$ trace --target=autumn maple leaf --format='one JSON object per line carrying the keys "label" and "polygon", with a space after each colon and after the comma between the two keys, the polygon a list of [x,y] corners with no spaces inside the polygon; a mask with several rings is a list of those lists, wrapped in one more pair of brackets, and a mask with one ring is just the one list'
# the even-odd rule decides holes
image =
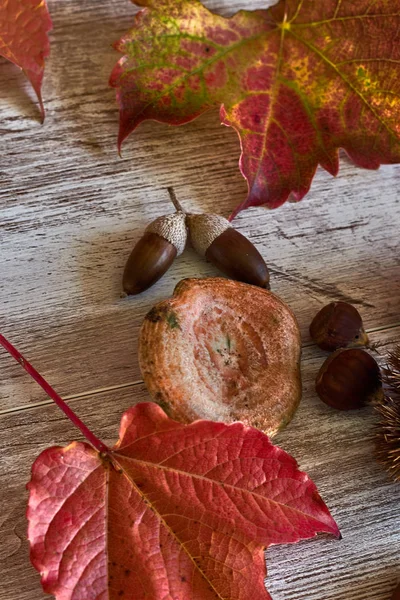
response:
{"label": "autumn maple leaf", "polygon": [[46,390],[57,403],[90,439],[94,446],[75,442],[65,448],[55,447],[44,451],[33,465],[28,512],[32,564],[41,573],[43,589],[60,600],[200,600],[248,600],[250,589],[252,600],[265,600],[270,597],[264,586],[264,549],[273,544],[292,543],[324,532],[339,536],[338,528],[313,483],[305,473],[299,471],[295,460],[281,449],[273,445],[262,432],[239,423],[228,425],[201,420],[188,425],[171,420],[156,403],[142,403],[127,411],[122,418],[119,442],[110,450],[88,430],[26,360],[0,334],[0,342]]}
{"label": "autumn maple leaf", "polygon": [[357,165],[371,169],[400,160],[400,0],[283,0],[268,10],[241,11],[228,19],[209,12],[198,0],[136,0],[136,4],[147,7],[136,15],[134,26],[115,46],[124,55],[113,70],[110,82],[116,88],[120,111],[119,145],[143,120],[152,119],[175,125],[187,123],[212,107],[220,107],[222,123],[235,128],[239,134],[242,150],[240,166],[249,188],[248,198],[233,213],[250,206],[264,204],[271,208],[279,206],[289,198],[300,200],[308,192],[318,164],[335,176],[339,169],[338,149],[343,148]]}
{"label": "autumn maple leaf", "polygon": [[41,93],[41,88],[44,71],[44,62],[50,51],[48,32],[52,29],[52,24],[45,0],[1,0],[0,5],[0,55],[11,61],[23,70],[31,83],[38,98],[42,115],[44,119],[44,110]]}

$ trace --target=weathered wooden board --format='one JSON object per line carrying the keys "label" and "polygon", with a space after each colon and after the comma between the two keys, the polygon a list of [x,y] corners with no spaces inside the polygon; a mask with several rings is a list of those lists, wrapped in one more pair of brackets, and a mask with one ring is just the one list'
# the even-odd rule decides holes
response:
{"label": "weathered wooden board", "polygon": [[[136,8],[126,0],[48,0],[54,23],[51,58],[46,69],[44,92],[47,120],[41,127],[30,88],[16,68],[0,60],[0,331],[8,336],[63,395],[70,395],[79,414],[107,441],[115,439],[121,411],[147,396],[141,384],[137,363],[137,333],[144,315],[155,302],[170,296],[176,283],[183,277],[215,275],[216,271],[188,250],[156,286],[138,298],[120,299],[120,281],[125,258],[149,221],[172,210],[166,187],[173,186],[184,207],[193,211],[216,211],[227,216],[246,194],[246,185],[238,170],[239,144],[235,133],[219,125],[218,112],[211,112],[185,127],[172,128],[154,123],[143,124],[124,146],[122,160],[116,155],[117,110],[113,92],[106,84],[117,55],[110,45],[129,27]],[[317,309],[333,299],[345,299],[359,306],[368,329],[377,330],[373,337],[389,344],[400,339],[400,166],[387,166],[375,172],[356,169],[344,156],[337,180],[319,170],[309,194],[299,205],[289,204],[274,212],[254,208],[239,215],[234,224],[259,247],[271,268],[273,290],[288,302],[299,318],[304,344],[305,399],[293,422],[277,439],[315,479],[342,530],[344,540],[319,539],[293,546],[271,548],[268,552],[269,588],[275,600],[388,600],[396,579],[400,577],[399,488],[389,483],[383,471],[372,459],[372,418],[367,410],[349,416],[329,410],[316,399],[312,382],[324,355],[309,344],[308,326]],[[1,600],[38,600],[44,598],[37,576],[29,564],[25,536],[25,484],[32,461],[40,450],[52,444],[63,444],[77,436],[72,427],[21,369],[0,351],[0,522]],[[229,15],[241,7],[264,8],[266,0],[210,1],[205,5]]]}
{"label": "weathered wooden board", "polygon": [[[216,274],[215,270],[189,251],[179,259],[165,278],[151,290],[137,298],[120,299],[120,282],[124,262],[147,222],[171,209],[166,189],[146,188],[124,192],[124,182],[115,180],[111,189],[119,185],[120,200],[115,203],[106,187],[92,194],[93,204],[76,198],[83,183],[76,179],[65,192],[65,203],[60,204],[58,196],[43,202],[43,195],[50,193],[45,183],[36,189],[27,187],[25,193],[30,198],[36,193],[35,205],[28,209],[23,198],[9,209],[5,200],[2,207],[0,305],[1,328],[20,346],[63,394],[75,394],[82,390],[124,383],[139,379],[136,356],[137,331],[144,315],[155,302],[171,295],[174,285],[183,277]],[[250,210],[238,217],[236,226],[257,244],[271,267],[273,289],[287,301],[298,316],[305,341],[312,316],[326,301],[346,299],[360,306],[368,328],[383,327],[400,321],[400,269],[398,227],[400,220],[399,186],[400,172],[399,167],[388,167],[380,172],[360,172],[346,164],[342,178],[334,182],[320,172],[311,195],[299,205],[287,205],[278,211]],[[2,365],[1,408],[15,407],[14,388],[7,366]],[[208,180],[221,200],[221,208],[227,208],[231,198],[213,183],[219,179],[216,157],[219,150],[216,144],[209,152],[215,164]],[[191,209],[212,210],[214,199],[192,201],[187,187],[177,185],[183,203]],[[21,383],[18,394],[24,403],[37,400],[31,385]],[[187,128],[194,135],[207,136],[207,121]],[[240,190],[244,186],[236,172],[236,156],[230,172]],[[161,131],[155,127],[146,134],[158,138]],[[197,186],[204,176],[201,172],[192,179]],[[99,169],[97,187],[104,180]],[[173,136],[175,130],[163,130]],[[135,143],[142,135],[139,129]]]}
{"label": "weathered wooden board", "polygon": [[[226,216],[243,198],[247,189],[238,169],[239,144],[235,133],[219,125],[216,111],[183,128],[173,128],[146,122],[125,145],[122,161],[116,154],[117,111],[112,91],[107,88],[107,78],[117,55],[109,46],[129,25],[135,8],[122,0],[118,2],[50,2],[55,27],[52,37],[52,55],[46,71],[44,95],[47,112],[45,126],[38,125],[35,105],[29,100],[29,88],[17,70],[6,62],[0,64],[0,116],[2,143],[0,178],[0,321],[2,330],[14,340],[64,395],[139,380],[136,357],[137,330],[145,313],[157,301],[171,295],[174,285],[183,277],[215,274],[215,270],[189,252],[177,261],[166,278],[139,299],[120,300],[121,272],[131,248],[148,222],[172,209],[166,188],[173,185],[181,201],[189,210],[210,211],[217,209]],[[271,267],[273,289],[289,302],[299,318],[305,341],[309,322],[316,311],[325,301],[341,298],[351,300],[362,308],[367,327],[384,327],[400,321],[400,265],[398,240],[400,171],[398,166],[383,167],[378,173],[355,169],[344,157],[340,177],[336,180],[319,171],[309,196],[299,205],[287,205],[276,212],[253,208],[237,217],[237,227],[257,244]],[[8,365],[1,365],[2,384],[0,406],[4,410],[37,400],[36,390],[19,376],[11,380]],[[241,4],[214,3],[208,5],[232,13]]]}
{"label": "weathered wooden board", "polygon": [[[319,401],[313,389],[315,376],[326,355],[313,347],[305,348],[303,360],[304,398],[292,423],[276,437],[276,442],[296,457],[302,469],[307,470],[317,484],[342,532],[343,541],[322,537],[295,545],[272,547],[267,554],[269,575],[268,588],[275,600],[376,600],[387,600],[398,575],[400,546],[399,512],[400,508],[400,487],[390,483],[383,469],[373,459],[373,433],[376,420],[372,409],[343,413],[329,408]],[[30,467],[37,454],[50,445],[65,445],[73,439],[81,439],[79,433],[54,405],[23,410],[2,417],[0,424],[0,513],[2,517],[0,526],[2,575],[0,583],[0,597],[9,600],[38,600],[43,598],[38,576],[29,565],[25,518],[26,492],[24,487],[29,478]],[[117,439],[120,416],[130,405],[148,398],[144,385],[138,384],[125,389],[78,398],[70,402],[89,426],[107,443],[112,443]],[[374,334],[372,340],[382,342],[381,352],[385,353],[392,344],[392,339],[400,339],[400,326],[387,334]]]}

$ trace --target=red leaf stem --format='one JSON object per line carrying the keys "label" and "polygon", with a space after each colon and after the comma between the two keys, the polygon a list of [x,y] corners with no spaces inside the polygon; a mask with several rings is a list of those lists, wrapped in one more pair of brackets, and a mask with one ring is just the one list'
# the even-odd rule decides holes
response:
{"label": "red leaf stem", "polygon": [[0,344],[25,370],[42,388],[46,393],[66,415],[76,427],[78,427],[87,440],[101,453],[109,453],[110,449],[98,438],[94,435],[65,402],[53,388],[36,370],[11,343],[0,333]]}

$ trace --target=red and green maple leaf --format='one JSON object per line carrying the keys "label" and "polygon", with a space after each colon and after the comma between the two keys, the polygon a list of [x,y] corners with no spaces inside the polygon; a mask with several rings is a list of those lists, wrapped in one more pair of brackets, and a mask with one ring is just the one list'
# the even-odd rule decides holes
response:
{"label": "red and green maple leaf", "polygon": [[42,115],[44,119],[44,110],[41,93],[41,89],[44,71],[44,62],[50,51],[48,32],[52,29],[52,24],[45,0],[3,0],[0,4],[0,55],[11,61],[22,69],[31,83],[38,98]]}
{"label": "red and green maple leaf", "polygon": [[299,201],[307,194],[318,164],[335,176],[339,167],[338,149],[343,148],[358,166],[374,169],[385,163],[400,163],[400,0],[283,0],[268,10],[241,11],[228,19],[209,12],[198,0],[136,0],[135,4],[146,7],[136,15],[134,26],[115,46],[124,55],[113,70],[110,82],[117,90],[120,115],[119,145],[144,120],[151,119],[175,125],[186,123],[213,107],[220,107],[222,123],[237,129],[242,149],[240,168],[248,183],[248,197],[234,212],[250,206],[264,204],[271,208],[279,206],[289,198]]}
{"label": "red and green maple leaf", "polygon": [[339,536],[339,531],[315,485],[305,473],[299,471],[296,461],[281,449],[273,445],[262,432],[239,423],[229,425],[205,421],[185,425],[172,420],[154,403],[142,403],[127,411],[122,418],[119,442],[110,450],[91,433],[33,368],[1,334],[0,342],[43,387],[94,445],[75,442],[65,448],[55,447],[44,451],[33,465],[28,512],[32,564],[41,573],[43,589],[60,600],[162,600],[248,600],[250,589],[252,600],[271,599],[264,586],[265,565],[263,550],[273,544],[293,543],[323,532]]}

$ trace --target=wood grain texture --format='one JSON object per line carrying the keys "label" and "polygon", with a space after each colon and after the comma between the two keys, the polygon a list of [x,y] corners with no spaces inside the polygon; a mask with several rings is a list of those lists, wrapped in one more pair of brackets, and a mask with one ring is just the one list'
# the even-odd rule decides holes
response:
{"label": "wood grain texture", "polygon": [[[135,8],[127,2],[87,2],[66,1],[50,4],[55,26],[52,36],[52,55],[46,72],[44,95],[47,114],[45,126],[38,125],[35,106],[19,89],[8,64],[0,65],[2,146],[0,177],[1,278],[0,283],[1,327],[52,381],[62,394],[76,394],[83,390],[138,380],[136,353],[137,330],[144,315],[155,302],[171,295],[174,285],[185,276],[215,275],[216,271],[189,251],[177,260],[166,278],[139,298],[120,300],[123,264],[147,223],[172,209],[166,188],[172,185],[187,210],[210,211],[217,209],[225,215],[246,196],[246,185],[238,170],[239,143],[235,132],[220,126],[217,112],[211,112],[185,127],[173,128],[154,123],[144,123],[125,145],[122,160],[116,154],[117,112],[112,90],[107,88],[107,78],[117,55],[109,46],[128,26]],[[326,300],[347,299],[361,307],[367,327],[387,326],[400,321],[400,265],[398,242],[400,167],[391,165],[376,172],[357,170],[343,157],[341,174],[336,180],[320,170],[308,197],[298,205],[289,204],[276,211],[252,209],[238,216],[236,226],[254,242],[265,257],[271,269],[273,290],[289,303],[300,320],[305,341],[308,322]],[[24,404],[36,401],[37,391],[21,375],[11,381],[7,365],[2,367],[1,407],[10,409],[16,405],[15,392]]]}
{"label": "wood grain texture", "polygon": [[[373,460],[373,429],[376,421],[372,408],[346,413],[333,410],[320,402],[313,390],[315,376],[326,354],[308,346],[303,353],[304,398],[292,423],[276,437],[276,443],[296,457],[302,469],[306,470],[317,484],[342,532],[343,540],[339,541],[325,536],[295,545],[277,546],[268,550],[268,588],[276,600],[387,600],[397,576],[400,536],[398,527],[400,487],[390,483],[383,469]],[[0,555],[2,563],[2,577],[0,583],[0,598],[10,600],[40,600],[44,598],[37,574],[29,564],[25,516],[26,497],[25,484],[29,480],[30,467],[36,456],[48,446],[68,444],[72,439],[82,439],[80,435],[52,403],[40,408],[28,408],[2,417],[0,424],[0,490],[1,537],[4,541]],[[142,383],[123,389],[78,398],[69,402],[90,427],[108,444],[116,441],[120,416],[131,405],[149,398]],[[382,342],[381,351],[386,352],[400,335],[399,327],[390,332],[374,334],[372,342]]]}
{"label": "wood grain texture", "polygon": [[[124,146],[122,160],[116,155],[117,113],[113,92],[106,84],[117,55],[110,46],[129,26],[136,9],[126,0],[49,0],[54,26],[51,57],[47,65],[43,93],[47,116],[43,127],[28,84],[18,70],[7,62],[0,62],[0,329],[73,404],[81,417],[106,441],[115,439],[121,412],[135,402],[146,398],[137,364],[137,333],[144,315],[158,301],[170,296],[176,283],[184,277],[216,275],[215,269],[188,250],[156,286],[138,298],[120,299],[121,279],[125,260],[148,222],[172,210],[166,187],[173,186],[181,203],[190,211],[216,211],[227,215],[246,195],[246,185],[238,170],[239,143],[235,132],[220,126],[217,112],[211,112],[185,127],[173,128],[150,122],[143,124]],[[325,355],[309,343],[308,326],[316,311],[332,299],[347,300],[358,306],[374,339],[389,345],[400,340],[400,166],[386,166],[375,172],[356,169],[343,155],[338,179],[318,170],[310,194],[299,204],[288,204],[278,210],[251,209],[239,215],[234,224],[256,244],[271,268],[273,290],[289,304],[299,318],[304,344],[304,400],[292,424],[276,440],[313,476],[343,532],[342,542],[324,539],[268,550],[269,589],[276,600],[388,600],[400,571],[400,488],[389,483],[383,470],[371,459],[373,418],[367,410],[349,415],[332,411],[316,399],[312,382]],[[20,368],[0,352],[0,522],[1,600],[43,600],[38,577],[29,564],[25,532],[25,486],[33,459],[45,448],[80,436]],[[227,15],[241,8],[264,8],[265,0],[209,0],[206,5]]]}

